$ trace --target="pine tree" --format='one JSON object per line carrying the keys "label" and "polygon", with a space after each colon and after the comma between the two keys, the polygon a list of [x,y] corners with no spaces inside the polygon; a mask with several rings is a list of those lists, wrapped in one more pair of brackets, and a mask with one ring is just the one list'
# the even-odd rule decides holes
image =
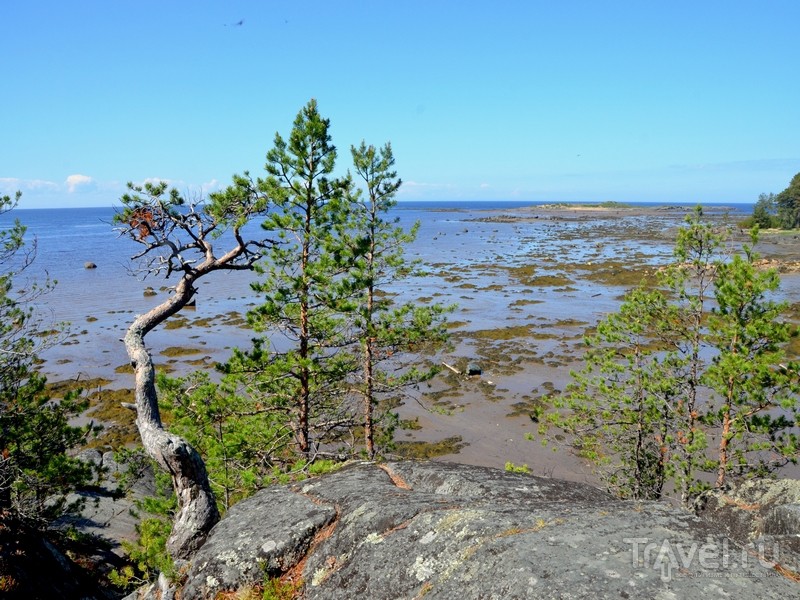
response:
{"label": "pine tree", "polygon": [[657,499],[661,497],[667,473],[672,425],[671,407],[675,385],[674,379],[658,358],[659,347],[653,344],[652,332],[657,321],[665,308],[665,300],[662,294],[638,288],[627,294],[618,312],[610,315],[598,324],[596,334],[587,338],[586,368],[572,374],[573,380],[565,394],[555,399],[552,411],[541,421],[540,432],[544,434],[551,425],[572,435],[579,454],[598,466],[600,477],[610,489],[622,497],[638,499]]}
{"label": "pine tree", "polygon": [[708,406],[705,400],[709,394],[702,381],[707,364],[707,356],[711,350],[707,335],[707,314],[713,299],[713,290],[718,272],[718,265],[728,260],[730,231],[727,227],[716,227],[707,221],[700,206],[685,218],[685,225],[678,230],[673,256],[675,260],[661,272],[656,283],[667,297],[653,333],[662,348],[662,362],[675,386],[674,402],[670,409],[672,436],[669,441],[673,448],[668,467],[668,471],[685,505],[690,503],[693,496],[707,486],[699,478],[699,473],[706,464],[707,432],[701,425],[701,420]]}
{"label": "pine tree", "polygon": [[[134,370],[134,391],[136,402],[136,424],[146,452],[163,470],[170,474],[178,505],[172,530],[167,543],[167,550],[173,558],[185,558],[200,546],[213,525],[219,520],[219,513],[203,459],[185,439],[164,427],[159,409],[153,358],[144,341],[146,335],[185,307],[194,297],[198,281],[216,271],[251,270],[269,241],[261,239],[245,239],[241,229],[253,218],[267,209],[267,201],[245,176],[235,176],[233,185],[221,192],[212,194],[208,201],[198,200],[187,201],[180,193],[163,182],[129,186],[130,192],[122,197],[123,208],[115,217],[119,232],[144,246],[134,258],[140,260],[145,275],[178,276],[171,295],[156,306],[133,320],[123,340]],[[227,250],[218,253],[218,245],[229,243]],[[229,235],[216,244],[224,232]]]}
{"label": "pine tree", "polygon": [[159,404],[170,417],[170,430],[185,438],[203,457],[220,513],[224,514],[232,505],[272,482],[276,475],[285,471],[285,465],[293,463],[297,457],[292,451],[292,432],[281,415],[253,402],[250,396],[237,388],[235,378],[224,377],[222,383],[212,382],[208,372],[200,371],[183,378],[158,377]]}
{"label": "pine tree", "polygon": [[800,173],[797,173],[792,179],[787,187],[775,197],[775,203],[777,207],[777,218],[782,228],[787,229],[792,229],[800,227]]}
{"label": "pine tree", "polygon": [[[17,219],[9,228],[0,230],[0,371],[0,516],[21,519],[35,526],[43,526],[65,513],[78,508],[78,504],[67,502],[67,495],[90,480],[94,469],[89,463],[75,459],[70,454],[92,431],[92,426],[74,427],[69,421],[87,408],[87,401],[77,392],[72,392],[57,400],[50,397],[46,389],[46,380],[35,368],[38,351],[59,341],[58,333],[43,335],[38,333],[39,323],[31,305],[33,299],[49,290],[51,284],[30,285],[23,294],[12,293],[14,277],[27,267],[35,257],[35,248],[26,247],[24,237],[26,228]],[[0,215],[15,207],[20,195],[0,197]]]}
{"label": "pine tree", "polygon": [[395,195],[401,184],[394,169],[394,160],[390,143],[379,150],[362,142],[360,146],[351,148],[355,172],[363,183],[363,198],[360,193],[353,200],[354,220],[340,233],[344,237],[351,236],[350,243],[356,263],[350,273],[356,293],[352,309],[353,327],[352,336],[358,340],[361,351],[361,367],[358,377],[364,417],[364,439],[366,455],[372,458],[376,454],[375,437],[376,420],[374,414],[379,399],[434,376],[438,370],[435,366],[417,367],[402,358],[403,353],[418,353],[427,347],[432,348],[446,341],[444,314],[450,309],[439,305],[397,304],[392,287],[413,274],[416,264],[404,258],[404,248],[416,238],[419,221],[407,232],[398,225],[399,218],[390,220],[386,213],[396,205]]}
{"label": "pine tree", "polygon": [[[800,387],[797,363],[784,363],[783,345],[793,336],[794,328],[779,318],[787,306],[785,302],[776,302],[773,295],[779,289],[779,279],[775,269],[759,270],[754,263],[758,257],[749,245],[745,245],[742,253],[734,256],[730,262],[719,264],[715,285],[716,305],[709,319],[710,340],[717,352],[705,375],[705,380],[716,394],[715,409],[709,412],[705,422],[709,427],[720,428],[715,459],[717,468],[716,487],[722,487],[730,477],[763,476],[788,463],[796,463],[798,456],[798,439],[795,429],[800,408],[797,397]],[[752,243],[757,242],[757,230],[752,231]]]}
{"label": "pine tree", "polygon": [[351,424],[352,416],[345,405],[341,383],[352,369],[351,359],[342,349],[346,344],[346,323],[341,313],[349,291],[343,279],[351,266],[348,255],[335,231],[349,219],[349,207],[345,196],[350,182],[332,177],[337,153],[329,133],[329,120],[321,117],[315,100],[311,100],[297,115],[287,142],[276,132],[274,146],[267,154],[267,180],[259,180],[259,187],[271,200],[275,207],[262,225],[277,242],[270,250],[261,268],[263,279],[253,284],[253,289],[263,296],[262,304],[249,313],[249,321],[256,331],[267,331],[273,338],[271,345],[267,339],[256,340],[251,351],[236,353],[227,370],[246,376],[253,373],[253,381],[247,385],[275,409],[287,412],[298,451],[310,460],[318,453],[320,440]]}
{"label": "pine tree", "polygon": [[769,194],[763,193],[759,195],[758,200],[754,206],[752,218],[752,222],[763,229],[767,229],[780,226],[780,219],[777,213],[778,208],[775,195],[771,193]]}
{"label": "pine tree", "polygon": [[[573,383],[541,421],[540,432],[546,436],[550,425],[571,434],[582,455],[598,466],[601,478],[622,497],[657,498],[669,482],[687,506],[695,494],[709,486],[702,473],[714,472],[716,487],[722,487],[729,477],[766,476],[781,466],[797,460],[798,365],[784,362],[783,346],[796,331],[780,318],[787,305],[772,299],[780,283],[775,270],[758,270],[752,246],[746,245],[738,255],[731,250],[727,231],[705,222],[698,207],[678,233],[674,262],[662,271],[653,289],[640,288],[627,294],[620,310],[599,323],[596,336],[590,337],[585,369],[573,374]],[[751,232],[753,243],[757,240],[757,227]],[[716,448],[710,448],[710,439],[717,439]]]}

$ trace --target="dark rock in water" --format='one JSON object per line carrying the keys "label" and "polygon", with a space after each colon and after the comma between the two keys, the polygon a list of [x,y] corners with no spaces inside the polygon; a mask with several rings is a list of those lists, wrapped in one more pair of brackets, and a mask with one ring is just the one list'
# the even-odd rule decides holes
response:
{"label": "dark rock in water", "polygon": [[332,474],[295,484],[268,488],[235,506],[210,534],[208,540],[191,561],[181,598],[190,599],[209,598],[220,592],[261,585],[266,577],[291,573],[304,582],[302,597],[323,599],[384,598],[468,599],[473,598],[710,598],[734,597],[783,598],[796,596],[800,588],[768,563],[743,552],[709,522],[663,503],[618,501],[592,486],[472,466],[440,463],[399,462],[382,465],[358,462]]}
{"label": "dark rock in water", "polygon": [[95,263],[91,262],[87,262],[84,264],[84,268],[87,269],[96,269],[97,267],[97,265]]}
{"label": "dark rock in water", "polygon": [[467,367],[466,372],[467,376],[480,376],[482,372],[481,368],[475,363],[470,363]]}

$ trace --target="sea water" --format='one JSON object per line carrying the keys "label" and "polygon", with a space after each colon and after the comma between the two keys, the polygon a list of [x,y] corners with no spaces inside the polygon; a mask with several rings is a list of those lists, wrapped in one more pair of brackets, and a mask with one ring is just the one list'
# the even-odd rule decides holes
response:
{"label": "sea water", "polygon": [[[53,379],[78,376],[114,378],[114,372],[128,360],[121,339],[134,317],[163,301],[178,278],[149,274],[140,260],[131,260],[144,247],[119,233],[113,222],[114,207],[92,208],[19,209],[0,215],[0,229],[5,229],[15,218],[25,225],[28,248],[35,248],[35,261],[14,280],[15,290],[23,291],[48,280],[56,283],[51,292],[38,297],[35,307],[43,331],[67,322],[70,336],[66,342],[43,352],[44,370]],[[451,272],[464,273],[474,267],[476,273],[487,265],[521,265],[537,261],[580,262],[598,256],[589,221],[563,221],[556,227],[546,219],[523,225],[484,220],[514,209],[541,204],[521,201],[485,202],[401,202],[389,214],[406,230],[419,221],[418,239],[407,247],[407,258],[420,261],[431,277],[403,282],[395,291],[404,299],[435,298],[439,302],[460,304],[454,320],[467,321],[479,329],[505,326],[512,317],[507,305],[517,296],[530,292],[506,282],[477,280],[472,283],[452,284]],[[257,276],[250,272],[215,272],[198,283],[197,305],[187,320],[206,322],[208,326],[154,331],[147,338],[157,355],[160,349],[197,344],[213,360],[224,360],[233,347],[248,347],[254,332],[246,328],[226,326],[223,321],[232,314],[242,316],[259,301],[248,285]],[[582,298],[593,298],[591,309],[598,313],[615,309],[614,295],[598,298],[597,290],[578,288],[567,298],[543,293],[536,300],[538,318],[559,318],[571,303],[573,311],[586,312]],[[632,242],[624,250],[638,256],[647,253],[655,262],[669,256],[671,247],[639,248]],[[261,236],[259,222],[250,223],[244,235]],[[494,285],[504,288],[502,293],[478,293],[473,290]],[[612,259],[621,251],[618,245],[610,244],[605,258]],[[563,245],[563,237],[586,239],[587,243]],[[631,217],[627,226],[637,228],[637,217]],[[149,286],[156,296],[144,294]],[[224,253],[224,239],[217,242]],[[745,215],[748,207],[737,207]]]}

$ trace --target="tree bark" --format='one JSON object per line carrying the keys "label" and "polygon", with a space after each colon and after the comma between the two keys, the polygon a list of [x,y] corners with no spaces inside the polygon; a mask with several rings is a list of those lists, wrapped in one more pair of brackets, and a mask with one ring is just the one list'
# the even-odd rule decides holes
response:
{"label": "tree bark", "polygon": [[136,422],[145,451],[171,476],[178,503],[178,510],[175,517],[172,531],[167,541],[167,550],[173,558],[180,559],[188,558],[203,544],[211,528],[219,521],[220,517],[202,457],[184,439],[165,430],[160,419],[155,381],[155,371],[151,355],[144,345],[144,337],[148,332],[184,307],[194,295],[193,279],[184,277],[177,286],[175,294],[162,304],[137,317],[127,331],[124,341],[135,375],[135,396],[137,411]]}
{"label": "tree bark", "polygon": [[367,455],[370,460],[374,459],[375,455],[374,436],[373,401],[374,392],[373,371],[374,362],[373,355],[373,345],[372,340],[368,337],[365,343],[364,350],[364,367],[365,387],[363,396],[364,408],[364,432],[365,444]]}
{"label": "tree bark", "polygon": [[376,202],[372,199],[371,206],[369,227],[370,239],[370,246],[367,255],[367,262],[369,270],[370,278],[367,288],[366,305],[366,339],[364,347],[364,370],[365,384],[364,395],[365,443],[367,455],[370,460],[375,458],[374,436],[373,399],[375,394],[374,383],[374,364],[375,360],[373,340],[375,340],[375,289],[373,276],[377,270],[375,265],[376,243]]}
{"label": "tree bark", "polygon": [[725,483],[726,473],[728,465],[728,448],[730,436],[731,423],[730,404],[726,408],[718,451],[718,471],[715,485],[718,489],[723,487]]}

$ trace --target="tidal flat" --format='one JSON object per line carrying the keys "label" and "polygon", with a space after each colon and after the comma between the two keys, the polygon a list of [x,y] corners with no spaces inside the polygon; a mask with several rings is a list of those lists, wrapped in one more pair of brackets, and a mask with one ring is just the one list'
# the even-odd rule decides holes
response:
{"label": "tidal flat", "polygon": [[[458,305],[449,318],[453,349],[428,358],[463,371],[469,363],[480,366],[480,376],[460,377],[445,367],[435,379],[409,392],[397,409],[406,428],[395,433],[403,454],[502,468],[508,462],[528,465],[532,472],[572,480],[593,482],[589,468],[565,450],[556,453],[540,444],[533,419],[536,410],[567,385],[571,370],[580,368],[585,336],[604,317],[617,309],[624,292],[650,277],[671,258],[676,231],[692,207],[605,207],[586,205],[477,210],[427,210],[416,241],[407,248],[407,258],[418,259],[426,275],[409,279],[392,289],[399,301],[432,302]],[[116,286],[106,281],[104,298],[85,302],[78,290],[56,288],[48,304],[54,309],[54,320],[72,321],[70,345],[52,348],[41,355],[50,381],[75,380],[88,382],[97,398],[94,419],[119,421],[106,443],[120,443],[123,431],[133,436],[131,411],[113,409],[113,402],[128,401],[132,379],[121,338],[133,318],[166,297],[168,287],[129,281]],[[201,284],[195,308],[185,310],[146,339],[158,368],[179,376],[199,368],[213,370],[215,362],[227,360],[233,347],[247,348],[255,333],[247,327],[246,312],[259,302],[248,286],[253,274],[217,274]],[[767,232],[756,250],[782,273],[782,297],[797,298],[800,287],[798,236]],[[748,239],[737,225],[746,215],[727,207],[708,207],[705,214],[714,221],[733,225],[737,244]],[[67,302],[66,316],[55,309],[59,302]],[[800,319],[800,310],[795,309],[791,318]]]}

